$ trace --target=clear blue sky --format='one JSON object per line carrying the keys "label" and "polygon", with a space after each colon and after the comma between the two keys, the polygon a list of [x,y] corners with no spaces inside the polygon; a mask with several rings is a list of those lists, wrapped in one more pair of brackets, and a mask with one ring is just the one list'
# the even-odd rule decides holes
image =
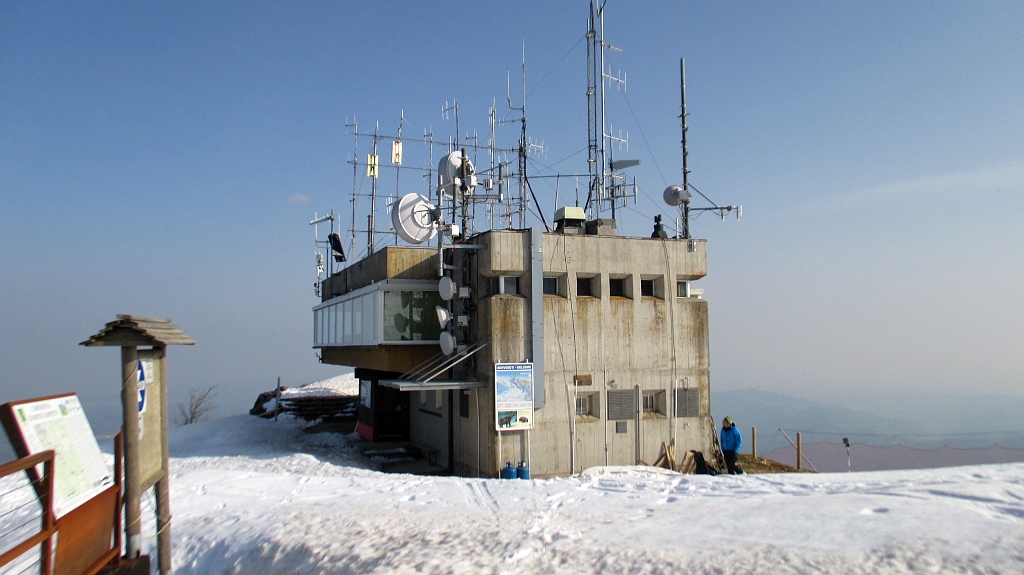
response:
{"label": "clear blue sky", "polygon": [[[226,412],[246,411],[258,391],[324,378],[341,370],[318,365],[311,343],[314,269],[311,218],[332,208],[348,219],[352,145],[345,118],[392,135],[404,110],[406,135],[419,136],[429,127],[443,140],[455,130],[439,109],[455,97],[462,104],[461,125],[487,133],[486,114],[492,98],[504,101],[507,70],[515,86],[525,39],[530,133],[548,147],[532,169],[538,174],[586,170],[585,31],[587,2],[510,3],[330,2],[1,3],[0,20],[0,402],[76,390],[94,414],[118,405],[118,353],[77,346],[120,312],[171,318],[199,344],[171,350],[172,404],[194,387],[217,385]],[[624,50],[608,62],[628,75],[628,92],[609,96],[610,125],[629,133],[642,198],[620,221],[621,231],[648,236],[654,213],[672,214],[659,200],[664,186],[680,182],[678,65],[686,57],[691,182],[721,204],[743,204],[741,222],[704,216],[692,222],[693,235],[708,239],[709,276],[700,282],[710,303],[712,384],[715,389],[761,388],[813,397],[841,390],[1023,393],[1024,286],[1024,2],[998,2],[616,2],[607,4],[606,40]],[[555,206],[551,184],[536,184],[548,219]]]}

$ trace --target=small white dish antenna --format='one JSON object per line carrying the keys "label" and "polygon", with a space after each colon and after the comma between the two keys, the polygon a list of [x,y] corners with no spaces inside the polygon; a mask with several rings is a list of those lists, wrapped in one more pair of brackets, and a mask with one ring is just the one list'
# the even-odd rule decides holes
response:
{"label": "small white dish antenna", "polygon": [[677,206],[683,203],[688,203],[691,197],[689,191],[678,185],[671,185],[664,190],[663,197],[666,204],[673,206]]}
{"label": "small white dish antenna", "polygon": [[457,291],[457,284],[449,277],[445,276],[440,279],[438,288],[441,298],[446,301],[451,300],[455,295]]}
{"label": "small white dish antenna", "polygon": [[457,296],[460,298],[469,298],[471,294],[471,289],[466,286],[459,287],[450,277],[444,276],[439,281],[438,290],[440,295],[443,300],[448,301]]}
{"label": "small white dish antenna", "polygon": [[391,216],[393,225],[396,232],[403,240],[413,244],[419,244],[434,237],[436,233],[436,226],[434,221],[433,206],[425,196],[415,193],[410,193],[403,196],[392,205]]}
{"label": "small white dish antenna", "polygon": [[455,336],[448,332],[442,332],[439,337],[439,341],[442,352],[444,355],[449,356],[458,348]]}
{"label": "small white dish antenna", "polygon": [[451,319],[451,313],[445,308],[441,306],[436,306],[435,310],[440,328],[445,329],[448,323]]}
{"label": "small white dish antenna", "polygon": [[[439,325],[441,329],[445,329],[452,320],[453,316],[451,312],[442,306],[436,306],[435,310]],[[457,325],[461,327],[469,326],[469,317],[466,315],[460,315],[454,318]]]}

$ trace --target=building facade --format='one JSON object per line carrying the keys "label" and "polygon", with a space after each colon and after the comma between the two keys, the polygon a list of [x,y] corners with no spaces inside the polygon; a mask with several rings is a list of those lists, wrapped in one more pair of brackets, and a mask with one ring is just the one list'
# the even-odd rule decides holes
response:
{"label": "building facade", "polygon": [[[323,280],[321,304],[314,308],[314,343],[324,363],[355,367],[360,382],[359,433],[368,440],[410,441],[427,448],[450,474],[493,477],[509,462],[527,461],[535,477],[573,474],[594,466],[653,463],[667,444],[678,454],[693,449],[711,453],[714,430],[710,415],[707,303],[690,284],[706,274],[706,244],[703,240],[624,237],[614,235],[614,221],[600,220],[573,227],[560,222],[558,233],[543,233],[539,230],[488,231],[451,246],[386,247]],[[510,363],[533,367],[533,416],[519,415],[515,425],[496,406],[495,369]]]}

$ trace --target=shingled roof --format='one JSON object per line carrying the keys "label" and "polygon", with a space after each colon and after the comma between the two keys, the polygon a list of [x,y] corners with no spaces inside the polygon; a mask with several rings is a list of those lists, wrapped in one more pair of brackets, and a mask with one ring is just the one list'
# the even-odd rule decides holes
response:
{"label": "shingled roof", "polygon": [[195,345],[194,341],[167,319],[155,318],[149,318],[118,314],[117,320],[107,323],[105,327],[87,340],[79,344],[85,346],[155,346],[178,345]]}

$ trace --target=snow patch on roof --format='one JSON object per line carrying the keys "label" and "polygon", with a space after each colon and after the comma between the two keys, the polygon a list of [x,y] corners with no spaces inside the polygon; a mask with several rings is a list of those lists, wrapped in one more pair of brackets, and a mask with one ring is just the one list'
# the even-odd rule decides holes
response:
{"label": "snow patch on roof", "polygon": [[359,390],[359,383],[353,373],[347,373],[317,382],[304,384],[296,388],[288,388],[282,391],[281,397],[286,399],[304,397],[358,396]]}

